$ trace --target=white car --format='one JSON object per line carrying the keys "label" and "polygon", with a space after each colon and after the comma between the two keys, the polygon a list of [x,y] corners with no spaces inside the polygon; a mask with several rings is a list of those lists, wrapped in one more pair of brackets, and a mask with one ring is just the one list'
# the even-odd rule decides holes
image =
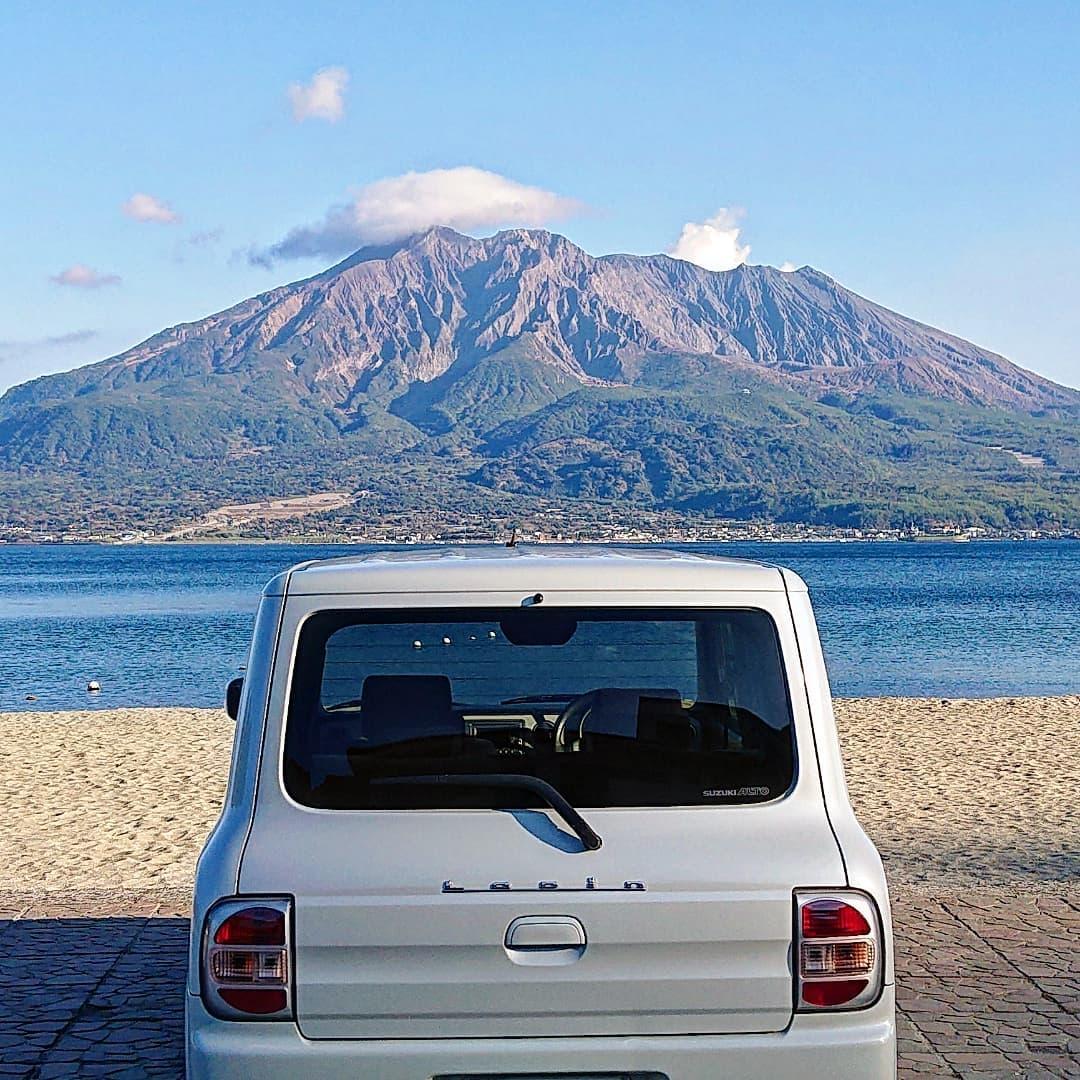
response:
{"label": "white car", "polygon": [[794,573],[774,566],[665,551],[493,548],[381,553],[299,565],[270,581],[261,600],[244,685],[228,695],[238,726],[225,807],[198,864],[186,1005],[188,1078],[443,1080],[715,1080],[719,1078],[894,1077],[896,1068],[893,960],[889,906],[881,859],[853,816],[846,791],[824,664],[806,587]]}

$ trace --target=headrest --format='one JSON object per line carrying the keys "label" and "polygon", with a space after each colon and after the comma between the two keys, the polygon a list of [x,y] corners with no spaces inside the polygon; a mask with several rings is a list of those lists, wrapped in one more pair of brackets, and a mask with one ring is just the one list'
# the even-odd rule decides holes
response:
{"label": "headrest", "polygon": [[591,692],[589,708],[582,721],[580,733],[614,735],[630,738],[638,737],[638,723],[642,705],[649,700],[679,701],[681,696],[678,690],[671,688],[600,688]]}
{"label": "headrest", "polygon": [[365,741],[372,745],[433,736],[464,735],[464,719],[453,712],[451,683],[446,675],[369,675],[363,682],[361,696],[361,717]]}

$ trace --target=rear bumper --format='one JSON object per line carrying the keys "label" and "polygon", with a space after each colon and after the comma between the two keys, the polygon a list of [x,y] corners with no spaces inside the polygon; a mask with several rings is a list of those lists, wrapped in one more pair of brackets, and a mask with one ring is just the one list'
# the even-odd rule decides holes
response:
{"label": "rear bumper", "polygon": [[294,1080],[301,1075],[309,1080],[354,1080],[366,1076],[383,1080],[425,1080],[445,1074],[522,1074],[547,1077],[565,1073],[655,1072],[672,1080],[715,1080],[722,1075],[751,1080],[805,1080],[809,1076],[827,1076],[836,1080],[892,1080],[896,1074],[895,1013],[894,988],[887,986],[881,1000],[870,1009],[851,1014],[798,1015],[786,1032],[764,1035],[549,1038],[540,1039],[306,1040],[291,1023],[226,1023],[207,1015],[199,998],[187,995],[186,1042],[188,1080]]}

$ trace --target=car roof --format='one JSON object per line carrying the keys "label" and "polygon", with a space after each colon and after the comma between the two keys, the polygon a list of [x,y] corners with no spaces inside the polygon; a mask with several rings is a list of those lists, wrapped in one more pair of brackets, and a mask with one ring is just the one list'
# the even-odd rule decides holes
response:
{"label": "car roof", "polygon": [[270,581],[263,593],[267,595],[323,595],[376,592],[459,593],[521,591],[527,593],[547,590],[598,591],[671,590],[742,591],[785,591],[805,588],[795,574],[768,563],[658,547],[608,547],[597,545],[490,545],[456,545],[433,548],[387,548],[298,564]]}

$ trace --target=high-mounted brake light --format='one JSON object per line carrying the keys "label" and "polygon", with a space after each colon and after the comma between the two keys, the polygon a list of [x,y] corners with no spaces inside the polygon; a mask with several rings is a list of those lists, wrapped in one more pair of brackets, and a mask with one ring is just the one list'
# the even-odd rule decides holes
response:
{"label": "high-mounted brake light", "polygon": [[203,937],[202,964],[202,992],[207,1008],[216,1016],[226,1019],[291,1019],[289,900],[273,898],[232,900],[217,904],[208,914]]}
{"label": "high-mounted brake light", "polygon": [[880,994],[883,976],[881,921],[874,902],[868,895],[852,890],[836,890],[828,892],[796,892],[795,897],[795,993],[797,1009],[804,1011],[827,1009],[858,1009],[873,1003]]}

